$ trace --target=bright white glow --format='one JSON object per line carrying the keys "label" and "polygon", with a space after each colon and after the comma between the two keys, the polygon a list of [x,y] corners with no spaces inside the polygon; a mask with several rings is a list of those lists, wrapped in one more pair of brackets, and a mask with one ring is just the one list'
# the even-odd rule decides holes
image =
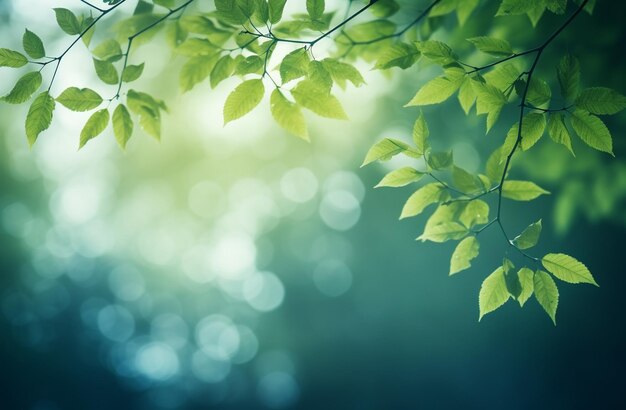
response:
{"label": "bright white glow", "polygon": [[251,237],[242,233],[227,233],[221,235],[217,242],[211,251],[210,261],[211,269],[218,273],[222,277],[229,279],[236,279],[241,277],[252,269],[253,270],[256,256],[256,248]]}

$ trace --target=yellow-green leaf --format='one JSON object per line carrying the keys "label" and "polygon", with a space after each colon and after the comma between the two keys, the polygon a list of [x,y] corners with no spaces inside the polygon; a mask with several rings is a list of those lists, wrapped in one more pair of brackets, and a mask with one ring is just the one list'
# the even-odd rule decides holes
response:
{"label": "yellow-green leaf", "polygon": [[475,236],[470,236],[460,241],[454,251],[451,258],[449,275],[453,275],[459,272],[467,269],[471,267],[471,261],[478,256],[480,247],[478,240]]}
{"label": "yellow-green leaf", "polygon": [[483,316],[497,309],[506,303],[510,296],[505,279],[503,267],[499,267],[483,281],[479,295],[479,322]]}
{"label": "yellow-green leaf", "polygon": [[225,103],[223,115],[225,124],[241,117],[248,113],[260,103],[264,95],[265,89],[262,79],[252,79],[243,82],[228,96]]}
{"label": "yellow-green leaf", "polygon": [[533,281],[535,298],[550,317],[556,326],[556,313],[558,305],[559,297],[558,289],[554,281],[547,272],[539,270],[535,273]]}
{"label": "yellow-green leaf", "polygon": [[559,279],[569,283],[586,283],[598,286],[598,285],[589,270],[585,265],[574,258],[565,254],[559,254],[547,254],[542,259],[542,263],[546,270],[551,273]]}
{"label": "yellow-green leaf", "polygon": [[25,125],[27,138],[31,146],[35,143],[40,133],[49,128],[52,120],[53,113],[55,106],[55,102],[54,100],[47,91],[45,91],[37,96],[30,107],[27,116]]}
{"label": "yellow-green leaf", "polygon": [[110,119],[110,115],[107,109],[101,109],[103,110],[96,111],[87,121],[81,132],[80,137],[80,141],[79,148],[81,148],[90,140],[94,138],[100,134],[104,131],[108,124]]}
{"label": "yellow-green leaf", "polygon": [[270,99],[270,107],[271,113],[276,122],[283,128],[292,134],[308,141],[308,133],[304,117],[299,106],[296,104],[290,101],[282,94],[280,90],[276,89],[272,93]]}

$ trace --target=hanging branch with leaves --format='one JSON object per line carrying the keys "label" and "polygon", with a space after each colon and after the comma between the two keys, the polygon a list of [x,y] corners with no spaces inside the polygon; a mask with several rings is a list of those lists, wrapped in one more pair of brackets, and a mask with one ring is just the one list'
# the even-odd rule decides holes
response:
{"label": "hanging branch with leaves", "polygon": [[[430,38],[437,28],[453,20],[462,25],[478,9],[481,0],[435,0],[418,5],[403,5],[395,0],[348,0],[341,11],[328,11],[324,0],[298,1],[302,12],[285,16],[286,0],[215,0],[207,3],[194,0],[105,0],[98,2],[81,0],[82,14],[63,8],[53,9],[59,28],[71,38],[67,47],[56,57],[47,56],[42,38],[27,29],[23,36],[23,52],[0,48],[0,67],[39,67],[22,75],[3,101],[14,105],[32,101],[24,122],[28,141],[32,146],[51,123],[58,103],[75,112],[92,112],[80,133],[79,148],[101,134],[111,124],[120,147],[125,148],[138,124],[145,133],[160,140],[162,115],[168,110],[164,100],[127,86],[142,76],[146,62],[134,61],[134,51],[162,32],[175,57],[184,60],[179,77],[179,87],[184,93],[207,80],[213,89],[230,77],[242,78],[224,101],[224,124],[239,119],[257,107],[271,87],[269,110],[275,121],[288,132],[303,139],[309,139],[303,109],[329,119],[347,120],[347,115],[333,90],[364,86],[365,80],[353,63],[363,60],[379,70],[411,68],[423,60],[441,67],[444,73],[424,84],[406,106],[411,107],[441,104],[456,94],[465,114],[486,115],[486,132],[491,130],[506,105],[518,102],[519,118],[487,161],[484,173],[473,174],[455,165],[451,151],[435,151],[430,148],[429,129],[424,114],[420,112],[413,128],[413,145],[390,137],[376,144],[368,152],[363,165],[401,154],[422,161],[424,166],[406,167],[387,173],[377,187],[400,187],[431,178],[410,196],[402,209],[401,219],[420,215],[431,205],[437,205],[418,240],[438,242],[459,240],[451,259],[450,275],[469,268],[480,251],[478,236],[490,227],[498,227],[507,245],[528,262],[517,271],[508,258],[483,282],[479,296],[480,318],[514,298],[522,307],[533,294],[554,322],[559,296],[553,276],[565,282],[597,284],[587,267],[573,257],[558,253],[536,257],[529,250],[538,243],[543,221],[533,222],[515,238],[505,229],[502,200],[529,201],[549,193],[531,181],[507,179],[512,161],[517,152],[530,150],[544,134],[573,153],[571,139],[574,134],[590,147],[613,155],[611,134],[598,115],[613,115],[626,108],[626,97],[605,87],[580,88],[580,65],[574,56],[564,55],[555,70],[562,102],[553,109],[551,85],[535,73],[544,54],[558,52],[553,43],[578,19],[584,9],[591,15],[595,0],[574,0],[570,8],[567,0],[501,0],[497,15],[527,15],[534,27],[545,12],[565,16],[561,24],[536,47],[516,52],[506,39],[480,35],[467,39],[479,51],[495,59],[481,66],[463,61],[447,43]],[[73,85],[59,93],[53,88],[64,59],[81,41],[91,53],[95,74],[104,85],[112,88],[110,99],[91,89]],[[45,68],[54,66],[44,91],[31,98],[43,87]],[[316,45],[327,41],[323,59],[316,58]],[[209,11],[199,11],[200,3],[215,6]],[[489,198],[495,198],[495,211],[490,213]]]}

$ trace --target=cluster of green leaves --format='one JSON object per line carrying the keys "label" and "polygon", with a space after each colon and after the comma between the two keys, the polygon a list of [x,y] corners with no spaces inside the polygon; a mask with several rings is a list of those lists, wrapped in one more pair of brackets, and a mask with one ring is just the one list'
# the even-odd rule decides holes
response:
{"label": "cluster of green leaves", "polygon": [[[575,12],[553,36],[536,48],[517,52],[506,39],[487,36],[468,37],[481,58],[491,58],[482,66],[464,63],[450,45],[430,37],[452,14],[462,25],[478,7],[480,0],[432,0],[428,6],[415,11],[392,0],[355,0],[347,2],[347,11],[343,20],[321,0],[301,1],[299,14],[284,15],[287,0],[215,0],[212,11],[193,10],[194,0],[138,0],[132,14],[115,22],[110,33],[94,33],[100,22],[128,0],[105,0],[106,9],[82,1],[89,13],[77,14],[65,8],[54,9],[59,29],[71,38],[68,47],[56,57],[47,57],[43,41],[29,29],[23,35],[23,52],[0,48],[0,67],[20,68],[32,64],[41,69],[23,74],[2,101],[16,105],[32,100],[26,119],[26,135],[31,146],[50,125],[57,103],[75,112],[91,112],[81,132],[79,148],[102,133],[110,123],[120,147],[125,148],[137,124],[150,136],[161,138],[161,118],[167,107],[163,101],[148,93],[124,87],[142,76],[146,62],[131,62],[133,51],[162,32],[174,55],[183,60],[178,83],[184,93],[207,81],[212,89],[231,77],[239,81],[225,100],[223,113],[224,125],[253,111],[269,93],[269,110],[276,123],[295,136],[309,139],[304,110],[331,119],[348,118],[336,94],[337,88],[360,87],[366,82],[353,63],[362,59],[378,70],[407,69],[423,61],[441,67],[442,74],[423,85],[406,106],[429,106],[444,103],[455,94],[465,114],[485,115],[487,133],[495,126],[504,107],[515,102],[520,108],[520,121],[514,124],[486,162],[483,173],[471,173],[456,165],[451,151],[438,151],[431,148],[428,125],[421,111],[414,125],[412,144],[388,137],[371,148],[363,165],[402,154],[415,159],[423,165],[398,169],[386,175],[377,186],[400,187],[431,178],[410,196],[402,209],[401,218],[413,217],[437,204],[418,240],[438,242],[460,240],[452,255],[450,275],[469,268],[480,251],[478,235],[491,226],[499,226],[508,244],[539,268],[532,270],[525,266],[516,272],[508,258],[484,282],[479,296],[480,318],[513,298],[523,305],[533,293],[554,321],[559,292],[550,275],[570,283],[596,283],[586,267],[570,256],[552,253],[537,259],[526,252],[537,244],[541,231],[541,221],[533,223],[513,239],[507,235],[501,219],[501,200],[530,201],[549,193],[532,181],[507,179],[511,160],[518,150],[529,151],[547,133],[553,141],[572,151],[572,135],[598,151],[613,154],[612,136],[600,116],[616,114],[626,107],[626,96],[605,87],[581,88],[580,64],[574,56],[565,55],[557,66],[555,79],[540,78],[535,69],[544,50],[583,8],[591,14],[595,0],[573,0]],[[54,97],[51,90],[62,59],[81,39],[92,55],[93,69],[103,88],[111,88],[111,98],[105,98],[92,88],[70,86]],[[568,0],[502,0],[496,16],[527,15],[534,26],[546,11],[560,15],[568,10]],[[327,40],[334,40],[334,51],[318,60],[313,50],[317,43]],[[54,67],[47,90],[36,95],[43,83],[42,70],[48,66]],[[397,23],[409,9],[415,16],[409,23]],[[532,64],[521,64],[525,57],[535,56]],[[558,83],[559,97],[554,97],[552,84]],[[495,210],[487,199],[497,196]]]}
{"label": "cluster of green leaves", "polygon": [[[400,219],[419,215],[432,205],[438,205],[425,223],[424,232],[416,239],[434,242],[459,241],[451,257],[450,276],[468,268],[481,250],[477,235],[491,226],[499,226],[508,245],[516,249],[523,259],[537,266],[532,270],[525,266],[514,273],[512,262],[505,258],[503,264],[484,280],[479,297],[480,317],[500,307],[511,297],[522,306],[533,294],[554,322],[558,300],[558,290],[550,275],[569,283],[596,283],[588,269],[574,258],[563,254],[549,254],[539,259],[526,252],[537,244],[542,228],[541,221],[532,223],[514,239],[508,236],[502,223],[501,200],[530,201],[549,193],[533,182],[507,179],[511,160],[517,150],[529,150],[547,133],[553,141],[564,146],[573,154],[571,135],[577,135],[587,146],[613,155],[612,135],[598,115],[613,115],[626,108],[626,97],[611,89],[600,87],[582,89],[580,65],[575,57],[566,54],[556,67],[556,80],[560,91],[559,108],[551,108],[554,100],[550,83],[536,75],[534,71],[541,55],[553,37],[541,46],[517,53],[506,39],[482,36],[467,39],[481,53],[494,59],[481,67],[464,63],[448,44],[434,40],[413,42],[411,46],[399,41],[394,51],[409,50],[402,58],[380,57],[377,67],[384,70],[393,67],[405,68],[415,64],[422,58],[442,67],[443,73],[422,86],[406,106],[427,106],[443,103],[456,93],[461,107],[466,114],[486,115],[486,131],[490,132],[506,105],[515,102],[520,106],[521,123],[514,124],[487,161],[483,173],[471,173],[455,165],[452,151],[436,151],[431,148],[428,126],[421,111],[414,125],[412,144],[390,137],[378,142],[367,153],[363,165],[401,155],[416,159],[416,166],[397,169],[384,176],[376,187],[400,187],[415,183],[421,185],[405,202]],[[528,14],[535,23],[546,9],[560,15],[566,11],[567,2],[504,0],[497,14]],[[536,56],[529,69],[518,62],[525,56]],[[488,199],[496,195],[497,208],[491,212]],[[591,12],[590,3],[583,1],[578,5]]]}

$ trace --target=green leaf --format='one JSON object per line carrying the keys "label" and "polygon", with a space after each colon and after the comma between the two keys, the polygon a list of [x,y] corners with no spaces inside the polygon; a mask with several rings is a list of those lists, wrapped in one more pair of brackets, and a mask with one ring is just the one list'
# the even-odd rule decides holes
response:
{"label": "green leaf", "polygon": [[513,200],[522,201],[530,201],[544,194],[548,194],[550,193],[534,183],[529,181],[505,180],[502,189],[502,196]]}
{"label": "green leaf", "polygon": [[296,102],[303,107],[308,109],[320,116],[333,119],[346,120],[347,116],[341,104],[337,98],[323,90],[315,83],[309,80],[302,80],[291,92]]}
{"label": "green leaf", "polygon": [[10,92],[0,100],[12,104],[20,104],[27,101],[40,87],[42,83],[42,77],[40,72],[30,72],[21,77]]}
{"label": "green leaf", "polygon": [[479,322],[483,316],[497,309],[506,303],[510,296],[505,279],[503,267],[499,267],[483,281],[479,295],[479,308],[480,312],[479,317]]}
{"label": "green leaf", "polygon": [[280,65],[279,71],[283,84],[306,75],[308,71],[308,67],[310,60],[305,48],[301,48],[292,52],[285,56]]}
{"label": "green leaf", "polygon": [[487,132],[490,130],[497,120],[503,107],[507,102],[507,98],[502,91],[492,85],[473,80],[471,82],[473,91],[476,95],[476,104],[477,114],[487,114]]}
{"label": "green leaf", "polygon": [[417,148],[417,152],[421,154],[425,153],[429,147],[428,139],[429,135],[429,129],[423,114],[420,110],[420,113],[414,125],[412,134],[413,140]]}
{"label": "green leaf", "polygon": [[561,14],[565,13],[567,6],[567,0],[545,0],[546,6],[550,11],[556,14]]}
{"label": "green leaf", "polygon": [[218,60],[210,74],[210,79],[211,87],[214,88],[221,82],[229,77],[233,74],[236,64],[234,59],[229,55],[225,55]]}
{"label": "green leaf", "polygon": [[551,114],[548,120],[547,128],[551,139],[557,143],[564,145],[572,154],[574,154],[573,149],[571,143],[571,139],[570,134],[565,124],[565,114],[558,112]]}
{"label": "green leaf", "polygon": [[544,113],[528,113],[522,120],[522,131],[521,147],[523,150],[527,150],[534,146],[543,135],[546,127],[546,119]]}
{"label": "green leaf", "polygon": [[57,22],[59,26],[63,31],[69,35],[77,35],[81,33],[81,26],[77,18],[72,11],[64,8],[54,8],[55,13]]}
{"label": "green leaf", "polygon": [[476,100],[476,94],[472,88],[471,81],[468,76],[463,82],[459,89],[458,98],[459,102],[466,115],[467,115],[473,106]]}
{"label": "green leaf", "polygon": [[0,67],[5,67],[18,68],[23,66],[28,63],[28,59],[22,54],[16,51],[11,50],[4,48],[0,48]]}
{"label": "green leaf", "polygon": [[242,1],[226,0],[215,0],[215,5],[219,18],[230,24],[235,24],[237,25],[245,23],[248,19],[249,15],[247,16],[241,6]]}
{"label": "green leaf", "polygon": [[99,60],[94,58],[93,62],[97,76],[102,80],[105,84],[114,85],[118,84],[119,80],[118,72],[112,63],[108,61]]}
{"label": "green leaf", "polygon": [[75,87],[70,87],[65,90],[57,97],[57,101],[70,110],[75,111],[82,112],[91,110],[99,106],[103,100],[99,94],[88,88],[84,88],[80,89]]}
{"label": "green leaf", "polygon": [[623,95],[609,88],[601,87],[592,87],[582,91],[575,102],[576,106],[591,113],[601,115],[611,115],[619,112],[626,108],[626,96]]}
{"label": "green leaf", "polygon": [[542,227],[542,221],[540,220],[530,225],[519,235],[513,239],[513,243],[517,248],[522,250],[530,248],[535,246],[539,239],[541,233]]}
{"label": "green leaf", "polygon": [[556,313],[558,305],[559,295],[556,284],[549,274],[543,271],[539,270],[535,273],[533,282],[535,298],[550,317],[556,326]]}
{"label": "green leaf", "polygon": [[450,151],[435,151],[437,152],[430,151],[427,153],[426,160],[427,164],[434,170],[438,170],[447,168],[453,165],[453,153],[450,149]]}
{"label": "green leaf", "polygon": [[462,208],[458,220],[469,229],[473,228],[476,225],[480,225],[488,223],[489,213],[489,205],[485,202],[481,200],[475,199],[476,200],[461,202]]}
{"label": "green leaf", "polygon": [[26,29],[23,38],[23,46],[26,53],[31,57],[35,59],[39,59],[45,57],[45,49],[43,43],[39,37],[34,33]]}
{"label": "green leaf", "polygon": [[305,140],[309,141],[308,133],[304,117],[298,105],[291,102],[282,94],[280,90],[276,89],[272,93],[270,99],[270,108],[272,116],[279,125],[292,134],[297,136]]}
{"label": "green leaf", "polygon": [[438,183],[431,183],[420,188],[411,195],[406,202],[402,210],[400,218],[401,219],[418,215],[423,212],[425,208],[434,203],[447,199],[448,193],[442,185]]}
{"label": "green leaf", "polygon": [[128,108],[133,112],[139,116],[139,123],[142,129],[148,134],[158,140],[160,139],[161,131],[161,121],[160,110],[167,110],[165,102],[157,100],[145,93],[134,91],[136,90],[128,90],[127,99]]}
{"label": "green leaf", "polygon": [[49,92],[45,91],[37,96],[30,107],[27,116],[25,125],[27,138],[31,146],[35,143],[40,133],[49,128],[52,120],[53,113],[55,106],[55,100],[50,96]]}
{"label": "green leaf", "polygon": [[585,265],[574,258],[565,254],[547,254],[542,259],[542,263],[546,270],[551,273],[559,279],[566,282],[575,284],[580,283],[586,283],[599,286],[588,269]]}
{"label": "green leaf", "polygon": [[411,167],[405,167],[392,171],[385,176],[374,188],[383,187],[400,187],[405,186],[411,183],[419,181],[424,175],[424,173],[420,172],[415,169]]}
{"label": "green leaf", "polygon": [[112,61],[110,62],[117,61],[123,57],[121,47],[118,41],[114,39],[107,39],[94,48],[92,54],[101,60]]}
{"label": "green leaf", "polygon": [[409,156],[416,158],[422,154],[413,149],[407,144],[396,139],[386,138],[370,148],[361,166],[362,167],[376,161],[385,161],[390,159],[397,154],[404,153]]}
{"label": "green leaf", "polygon": [[480,244],[475,236],[470,236],[460,241],[454,251],[451,258],[449,276],[453,275],[459,272],[467,269],[471,267],[471,261],[479,255]]}
{"label": "green leaf", "polygon": [[466,39],[470,42],[480,51],[493,56],[498,57],[506,57],[512,55],[513,51],[511,46],[507,40],[501,39],[491,37],[482,36]]}
{"label": "green leaf", "polygon": [[422,235],[417,238],[417,240],[426,241],[430,241],[439,243],[451,240],[456,240],[464,238],[469,232],[468,228],[457,222],[445,222],[435,225],[426,227]]}
{"label": "green leaf", "polygon": [[557,76],[561,94],[564,100],[569,101],[573,101],[578,96],[580,85],[580,65],[578,60],[570,54],[568,54],[562,57],[557,67]]}
{"label": "green leaf", "polygon": [[123,69],[122,76],[122,81],[128,83],[136,80],[140,77],[143,72],[144,68],[144,63],[137,65],[128,65]]}
{"label": "green leaf", "polygon": [[605,152],[613,155],[613,147],[612,138],[610,132],[601,119],[583,110],[578,109],[573,112],[570,118],[571,124],[574,130],[581,140],[594,149]]}
{"label": "green leaf", "polygon": [[239,58],[235,60],[236,64],[235,70],[235,74],[239,75],[254,74],[262,74],[264,66],[264,60],[258,56],[248,56],[248,57],[240,59]]}
{"label": "green leaf", "polygon": [[459,167],[453,165],[452,172],[453,185],[461,191],[466,194],[470,194],[483,189],[483,185],[480,179],[477,175],[474,175]]}
{"label": "green leaf", "polygon": [[114,134],[117,141],[121,148],[124,150],[128,141],[131,137],[133,132],[134,124],[129,112],[125,105],[121,104],[115,108],[112,118],[112,122]]}
{"label": "green leaf", "polygon": [[397,13],[400,9],[400,5],[394,0],[380,0],[375,3],[371,6],[371,11],[374,15],[378,17],[383,18],[389,17]]}
{"label": "green leaf", "polygon": [[101,109],[103,110],[96,111],[87,121],[81,132],[80,136],[80,140],[79,149],[83,147],[90,140],[94,138],[103,132],[109,123],[110,117],[109,111],[106,109]]}
{"label": "green leaf", "polygon": [[[552,95],[551,90],[549,86],[544,80],[532,77],[528,90],[526,98],[528,102],[537,107],[541,106],[549,102]],[[520,82],[521,85],[524,82]],[[524,95],[521,92],[520,95]]]}
{"label": "green leaf", "polygon": [[534,291],[534,273],[531,269],[524,267],[519,270],[517,274],[521,288],[521,294],[516,298],[521,307],[525,306],[524,305],[532,295]]}
{"label": "green leaf", "polygon": [[206,56],[199,56],[190,58],[183,66],[180,73],[179,82],[182,91],[190,91],[194,86],[203,81],[209,76],[217,60],[217,55],[208,55]]}
{"label": "green leaf", "polygon": [[270,23],[275,24],[279,22],[282,18],[283,11],[287,0],[268,0],[269,13],[269,17]]}
{"label": "green leaf", "polygon": [[385,70],[394,67],[398,67],[402,69],[408,68],[415,64],[420,55],[419,51],[415,45],[401,42],[399,42],[388,48],[379,58],[376,64],[375,68]]}
{"label": "green leaf", "polygon": [[423,56],[437,64],[443,65],[447,65],[455,62],[458,58],[456,55],[448,45],[442,42],[434,40],[428,40],[414,43]]}
{"label": "green leaf", "polygon": [[227,98],[224,108],[224,123],[226,124],[247,114],[259,104],[264,96],[265,88],[261,79],[253,79],[242,82]]}
{"label": "green leaf", "polygon": [[505,281],[507,285],[507,289],[509,293],[516,301],[523,291],[519,276],[512,271],[515,267],[512,262],[508,259],[504,257],[503,263],[503,267],[504,271]]}
{"label": "green leaf", "polygon": [[306,7],[311,19],[315,20],[319,19],[323,15],[325,8],[325,0],[306,0]]}
{"label": "green leaf", "polygon": [[510,15],[514,15],[525,14],[532,11],[542,0],[503,0],[495,16]]}
{"label": "green leaf", "polygon": [[458,90],[463,81],[462,76],[460,79],[456,78],[450,79],[445,76],[440,76],[430,81],[420,88],[416,95],[404,107],[437,104],[446,100]]}
{"label": "green leaf", "polygon": [[351,82],[356,88],[366,83],[360,72],[352,65],[329,58],[327,58],[322,61],[323,66],[330,74],[334,82],[338,84],[341,88],[345,89],[347,81]]}

